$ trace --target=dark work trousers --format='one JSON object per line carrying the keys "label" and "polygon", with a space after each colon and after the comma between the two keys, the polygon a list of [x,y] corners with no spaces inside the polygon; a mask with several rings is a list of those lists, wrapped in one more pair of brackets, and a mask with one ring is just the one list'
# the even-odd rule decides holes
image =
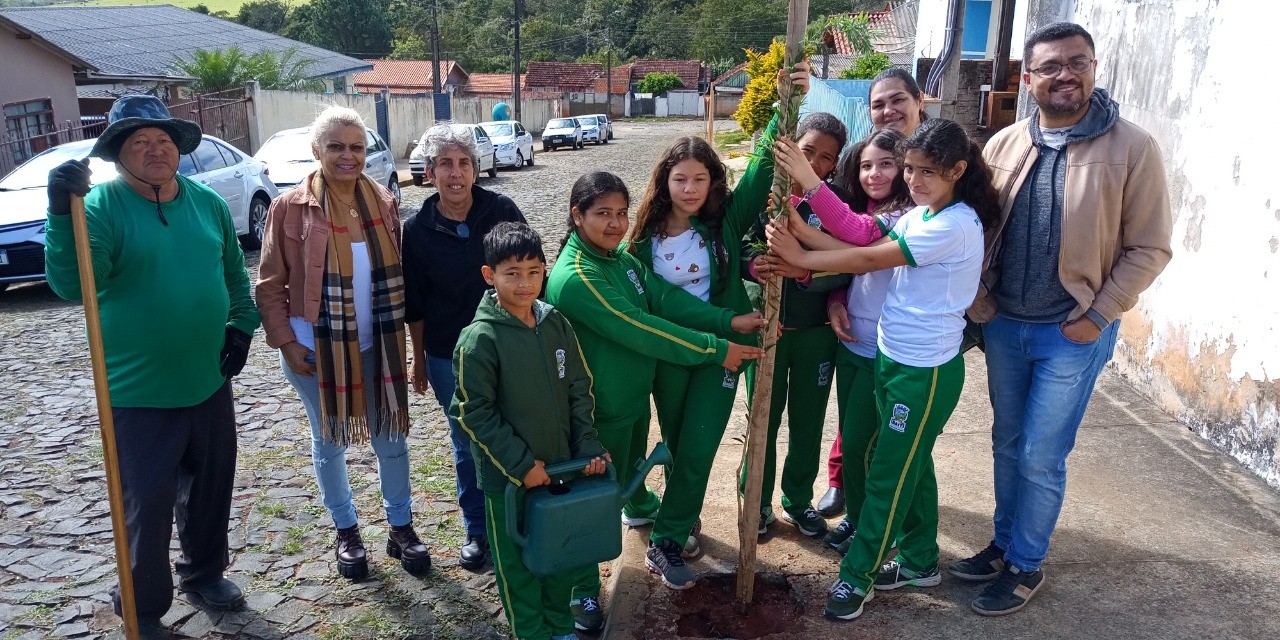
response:
{"label": "dark work trousers", "polygon": [[[169,549],[175,520],[182,554],[175,567],[184,586],[199,586],[220,579],[229,563],[228,528],[237,451],[236,427],[230,381],[199,405],[180,408],[112,408],[137,615],[141,617],[161,617],[169,610],[173,596]],[[117,615],[122,610],[115,588],[111,591]]]}

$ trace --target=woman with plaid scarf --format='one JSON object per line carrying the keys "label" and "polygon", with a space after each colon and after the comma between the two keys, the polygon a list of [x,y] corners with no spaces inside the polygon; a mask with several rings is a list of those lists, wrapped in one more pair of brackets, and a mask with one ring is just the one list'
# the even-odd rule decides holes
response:
{"label": "woman with plaid scarf", "polygon": [[366,158],[366,126],[352,109],[331,106],[311,125],[312,151],[322,167],[274,201],[267,216],[256,295],[269,345],[280,350],[283,373],[302,400],[312,429],[312,456],[321,497],[337,529],[336,558],[340,575],[357,581],[367,575],[368,567],[346,468],[345,452],[348,444],[369,441],[377,456],[382,497],[390,529],[386,552],[410,572],[424,572],[430,568],[429,552],[412,527],[407,436],[409,425],[407,392],[404,283],[400,254],[401,232],[397,201],[386,189],[362,174]]}

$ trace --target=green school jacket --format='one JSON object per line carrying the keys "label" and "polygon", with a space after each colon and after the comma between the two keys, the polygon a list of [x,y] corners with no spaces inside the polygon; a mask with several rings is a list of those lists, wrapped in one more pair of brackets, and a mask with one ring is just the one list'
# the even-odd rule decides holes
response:
{"label": "green school jacket", "polygon": [[657,360],[692,366],[723,362],[729,344],[714,333],[729,333],[734,312],[710,305],[655,275],[630,254],[617,250],[603,256],[587,246],[573,233],[550,273],[546,299],[571,320],[579,337],[586,362],[594,374],[597,424],[634,420],[647,410]]}
{"label": "green school jacket", "polygon": [[[739,273],[739,265],[742,258],[741,241],[758,219],[766,204],[773,180],[774,165],[771,140],[777,135],[778,119],[776,113],[752,151],[756,156],[749,161],[744,173],[728,198],[721,231],[723,246],[727,259],[725,266],[729,273],[721,274],[710,229],[696,216],[690,218],[691,225],[706,240],[710,263],[711,293],[709,302],[714,306],[729,309],[736,315],[753,312],[753,306]],[[629,249],[648,270],[653,268],[653,238],[646,234],[633,242]],[[758,334],[743,334],[727,330],[720,336],[741,344],[758,345]]]}
{"label": "green school jacket", "polygon": [[537,459],[547,464],[602,455],[606,451],[596,437],[591,373],[584,363],[575,333],[568,320],[547,303],[535,301],[536,326],[531,328],[498,305],[494,289],[483,295],[473,322],[463,329],[454,353],[454,373],[458,384],[448,411],[471,439],[479,487],[486,492],[503,491],[509,482],[520,486]]}

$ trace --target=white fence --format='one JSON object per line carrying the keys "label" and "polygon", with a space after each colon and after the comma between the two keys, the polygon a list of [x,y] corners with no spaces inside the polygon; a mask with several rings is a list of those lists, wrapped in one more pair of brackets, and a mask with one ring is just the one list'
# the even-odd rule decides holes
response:
{"label": "white fence", "polygon": [[264,142],[273,134],[281,130],[307,126],[326,108],[333,105],[348,107],[358,111],[368,127],[376,130],[377,124],[374,95],[365,94],[357,95],[265,90],[259,90],[253,95],[260,141]]}
{"label": "white fence", "polygon": [[407,157],[412,150],[412,141],[418,139],[425,130],[436,122],[433,99],[429,96],[412,96],[391,94],[388,99],[387,109],[389,138],[387,142],[391,150],[399,157]]}
{"label": "white fence", "polygon": [[[531,132],[537,134],[543,130],[550,119],[560,117],[562,113],[561,100],[553,98],[521,98],[520,122]],[[474,123],[492,120],[492,108],[500,102],[511,104],[510,98],[462,97],[454,95],[451,102],[452,118],[455,122]]]}

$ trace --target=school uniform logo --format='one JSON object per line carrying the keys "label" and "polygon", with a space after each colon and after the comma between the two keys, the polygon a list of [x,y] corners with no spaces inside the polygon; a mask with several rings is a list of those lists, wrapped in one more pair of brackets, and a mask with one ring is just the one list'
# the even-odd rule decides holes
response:
{"label": "school uniform logo", "polygon": [[558,377],[561,379],[565,378],[566,372],[566,358],[564,349],[556,349],[556,358],[558,373]]}
{"label": "school uniform logo", "polygon": [[634,270],[628,270],[627,275],[634,285],[638,293],[642,294],[644,293],[644,289],[638,277],[638,276]]}
{"label": "school uniform logo", "polygon": [[898,403],[893,406],[889,427],[894,430],[900,432],[905,432],[906,425],[909,415],[909,407],[900,403]]}
{"label": "school uniform logo", "polygon": [[819,363],[818,370],[818,386],[828,386],[830,382],[831,363],[829,362]]}
{"label": "school uniform logo", "polygon": [[811,213],[807,220],[808,225],[818,229],[822,229],[822,224],[820,219],[816,213]]}
{"label": "school uniform logo", "polygon": [[733,371],[726,368],[724,371],[724,377],[722,383],[723,388],[734,389],[736,386],[736,378]]}

